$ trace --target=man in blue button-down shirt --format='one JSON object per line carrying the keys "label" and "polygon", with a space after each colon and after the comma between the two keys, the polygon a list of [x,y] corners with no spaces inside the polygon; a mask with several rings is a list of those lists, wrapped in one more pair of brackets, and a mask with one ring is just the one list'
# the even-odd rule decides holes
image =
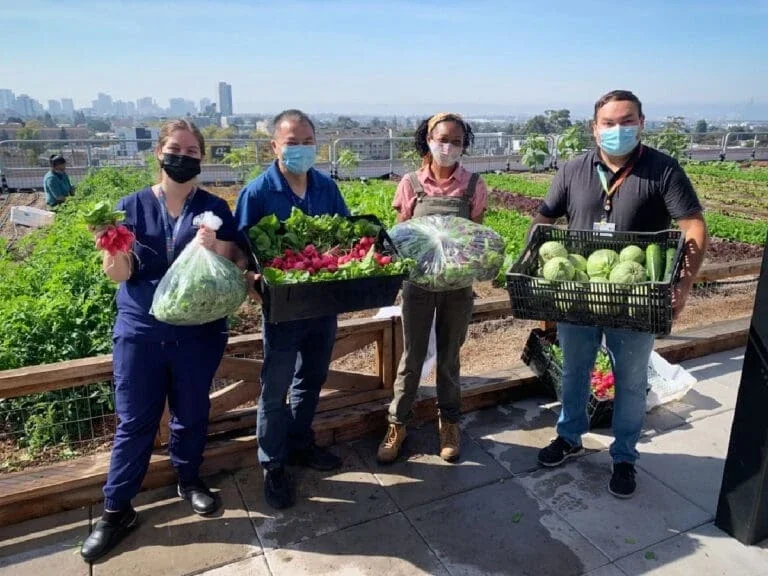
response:
{"label": "man in blue button-down shirt", "polygon": [[[264,470],[265,500],[276,509],[291,507],[295,502],[294,484],[284,466],[289,463],[302,465],[321,470],[332,470],[341,466],[341,459],[316,445],[311,425],[319,399],[320,390],[327,376],[336,335],[337,321],[335,316],[276,323],[263,322],[263,338],[264,360],[261,375],[262,390],[258,405],[257,434],[259,447],[258,458]],[[235,217],[238,228],[245,233],[263,217],[274,214],[283,222],[295,207],[310,215],[334,214],[349,215],[349,211],[335,182],[328,176],[313,168],[316,155],[315,128],[310,118],[299,110],[287,110],[275,117],[272,147],[277,159],[264,173],[244,187],[238,196]],[[286,397],[290,391],[290,408],[286,404]]]}

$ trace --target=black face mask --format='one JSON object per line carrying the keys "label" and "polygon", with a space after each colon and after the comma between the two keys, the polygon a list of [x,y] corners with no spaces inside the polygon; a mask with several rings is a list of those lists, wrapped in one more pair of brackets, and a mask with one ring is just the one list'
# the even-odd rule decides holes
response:
{"label": "black face mask", "polygon": [[178,183],[185,183],[191,180],[201,172],[201,160],[189,156],[164,153],[161,163],[161,167],[172,180]]}

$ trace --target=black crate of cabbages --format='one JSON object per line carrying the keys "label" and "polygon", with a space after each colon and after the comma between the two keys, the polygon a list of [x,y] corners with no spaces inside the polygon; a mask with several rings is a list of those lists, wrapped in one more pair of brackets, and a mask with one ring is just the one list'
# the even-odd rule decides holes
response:
{"label": "black crate of cabbages", "polygon": [[[672,301],[673,287],[680,277],[684,247],[684,236],[680,230],[667,230],[654,233],[628,232],[613,232],[586,230],[569,230],[540,224],[533,231],[525,248],[518,259],[506,273],[507,287],[514,318],[570,323],[580,325],[627,329],[661,335],[669,334],[672,326]],[[539,265],[539,248],[547,241],[558,241],[572,254],[580,254],[586,258],[597,249],[611,249],[618,253],[628,245],[635,245],[644,250],[651,244],[658,245],[663,257],[669,248],[676,250],[667,282],[646,282],[634,284],[623,284],[604,282],[550,281],[536,276]]]}
{"label": "black crate of cabbages", "polygon": [[[561,401],[562,368],[552,354],[550,346],[558,344],[556,333],[552,331],[546,331],[539,329],[534,329],[530,333],[521,358],[525,364],[529,366],[539,379],[547,396]],[[613,412],[613,399],[600,399],[591,391],[587,409],[590,429],[610,426]]]}
{"label": "black crate of cabbages", "polygon": [[[265,320],[270,323],[276,323],[314,318],[389,306],[393,305],[403,282],[409,276],[405,273],[397,275],[374,276],[351,279],[272,285],[262,276],[257,288],[262,300],[262,309]],[[352,221],[364,219],[379,226],[376,243],[376,247],[382,254],[392,256],[393,260],[400,257],[395,246],[378,218],[372,215],[348,217]],[[261,273],[261,265],[257,262],[258,272]]]}

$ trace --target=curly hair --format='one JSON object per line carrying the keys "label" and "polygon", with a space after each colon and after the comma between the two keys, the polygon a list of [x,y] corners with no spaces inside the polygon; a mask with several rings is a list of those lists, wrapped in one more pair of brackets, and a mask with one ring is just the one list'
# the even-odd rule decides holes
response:
{"label": "curly hair", "polygon": [[[422,158],[430,154],[430,150],[427,142],[430,132],[429,127],[430,121],[434,116],[425,119],[420,123],[416,130],[414,135],[415,139],[414,143],[417,151]],[[462,117],[457,114],[445,114],[437,123],[448,121],[452,121],[458,123],[463,129],[463,134],[462,153],[466,153],[467,149],[474,143],[474,136],[470,124],[464,121]]]}

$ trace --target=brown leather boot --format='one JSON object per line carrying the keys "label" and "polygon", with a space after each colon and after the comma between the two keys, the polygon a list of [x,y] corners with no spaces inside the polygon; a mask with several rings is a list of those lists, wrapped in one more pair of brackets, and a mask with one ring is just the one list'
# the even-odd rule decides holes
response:
{"label": "brown leather boot", "polygon": [[395,461],[398,456],[401,447],[407,435],[405,425],[390,424],[387,432],[378,449],[377,456],[378,463],[391,463]]}
{"label": "brown leather boot", "polygon": [[452,462],[458,459],[460,452],[460,429],[458,423],[452,423],[446,420],[439,418],[439,425],[440,449],[440,456],[444,461]]}

